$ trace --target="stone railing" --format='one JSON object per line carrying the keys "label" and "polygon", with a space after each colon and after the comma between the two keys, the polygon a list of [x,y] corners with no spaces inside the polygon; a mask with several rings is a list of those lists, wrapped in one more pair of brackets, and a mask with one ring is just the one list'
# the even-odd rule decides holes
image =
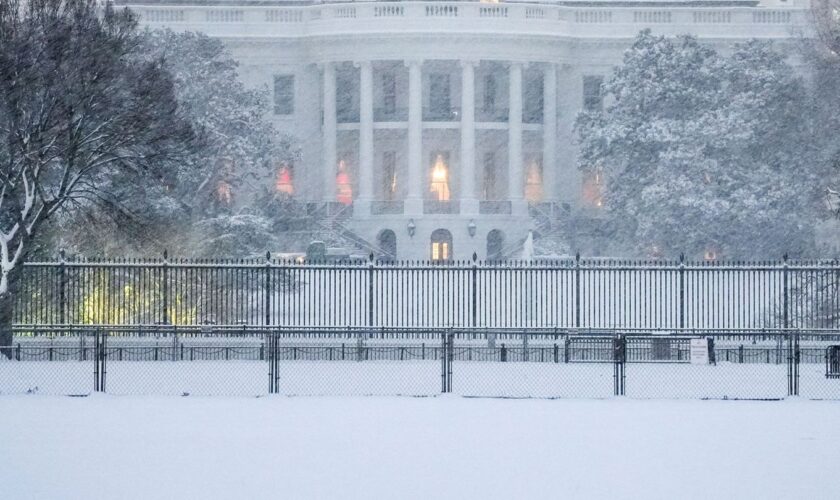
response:
{"label": "stone railing", "polygon": [[[666,33],[690,31],[699,35],[743,37],[788,37],[792,27],[805,27],[808,23],[808,11],[800,9],[772,9],[757,7],[616,7],[573,7],[526,3],[488,4],[476,2],[435,2],[353,2],[292,7],[260,6],[127,5],[140,14],[142,22],[148,25],[203,31],[216,36],[267,36],[278,37],[395,32],[453,32],[555,35],[574,35],[586,38],[628,37],[647,27]],[[736,32],[731,30],[735,24],[740,28]]]}

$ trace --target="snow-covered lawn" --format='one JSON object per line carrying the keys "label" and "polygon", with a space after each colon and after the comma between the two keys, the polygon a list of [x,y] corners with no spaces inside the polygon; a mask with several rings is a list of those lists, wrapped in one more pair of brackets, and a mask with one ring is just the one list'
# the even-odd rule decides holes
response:
{"label": "snow-covered lawn", "polygon": [[790,400],[780,402],[589,400],[511,400],[463,398],[455,396],[420,398],[293,398],[278,396],[261,398],[143,397],[98,395],[85,398],[34,396],[0,396],[0,481],[3,498],[121,499],[308,498],[611,498],[745,498],[840,499],[840,424],[840,403]]}

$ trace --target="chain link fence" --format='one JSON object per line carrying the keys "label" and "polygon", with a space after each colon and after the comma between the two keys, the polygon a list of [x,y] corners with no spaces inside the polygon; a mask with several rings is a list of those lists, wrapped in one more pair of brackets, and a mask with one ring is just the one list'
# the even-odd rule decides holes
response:
{"label": "chain link fence", "polygon": [[606,398],[618,395],[632,398],[779,399],[794,396],[810,399],[840,399],[840,331],[638,331],[534,329],[308,328],[257,327],[244,325],[212,326],[137,325],[131,326],[44,326],[19,328],[13,345],[0,347],[0,394],[38,394],[85,395],[98,390],[112,394],[212,396],[315,395],[381,395],[432,396],[443,392],[472,397],[540,398]]}

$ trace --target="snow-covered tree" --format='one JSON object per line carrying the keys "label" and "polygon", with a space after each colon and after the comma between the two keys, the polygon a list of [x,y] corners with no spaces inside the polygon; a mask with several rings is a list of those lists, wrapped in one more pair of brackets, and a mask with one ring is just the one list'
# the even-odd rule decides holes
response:
{"label": "snow-covered tree", "polygon": [[734,46],[730,55],[723,55],[691,36],[668,38],[641,32],[603,88],[610,104],[602,111],[581,112],[575,125],[580,139],[579,167],[585,171],[601,170],[606,181],[604,201],[607,214],[624,223],[632,235],[629,245],[642,255],[654,252],[673,257],[682,252],[694,257],[709,252],[731,258],[777,258],[787,251],[796,256],[809,252],[813,245],[813,211],[819,203],[817,172],[813,167],[814,147],[807,93],[800,78],[768,42],[751,41]]}
{"label": "snow-covered tree", "polygon": [[129,12],[100,7],[95,0],[0,0],[0,183],[0,347],[11,342],[10,323],[15,292],[21,276],[22,262],[31,254],[47,220],[74,204],[98,201],[126,172],[141,172],[159,175],[179,158],[191,136],[190,126],[178,118],[171,79],[156,60],[140,58],[136,18]]}
{"label": "snow-covered tree", "polygon": [[100,233],[109,235],[105,241],[72,240],[72,232],[63,231],[65,245],[84,251],[94,243],[98,252],[106,251],[121,255],[134,252],[150,253],[168,247],[171,254],[208,256],[220,241],[229,242],[251,230],[265,238],[242,238],[239,245],[223,244],[227,256],[246,256],[276,249],[274,232],[264,230],[272,224],[254,204],[262,195],[280,164],[293,162],[296,155],[291,137],[280,135],[267,117],[269,98],[267,89],[249,89],[244,86],[238,75],[238,65],[220,40],[192,32],[177,33],[170,30],[148,30],[143,35],[142,50],[149,60],[161,60],[163,68],[171,74],[181,116],[191,123],[196,135],[191,155],[177,166],[152,182],[120,182],[112,186],[112,192],[119,193],[112,203],[103,204],[97,214],[83,213],[89,224],[113,228]]}

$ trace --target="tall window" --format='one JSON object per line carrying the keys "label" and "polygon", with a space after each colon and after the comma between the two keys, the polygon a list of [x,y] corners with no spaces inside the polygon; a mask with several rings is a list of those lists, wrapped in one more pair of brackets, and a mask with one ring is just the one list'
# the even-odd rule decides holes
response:
{"label": "tall window", "polygon": [[535,73],[531,73],[527,79],[525,85],[524,108],[524,121],[528,123],[538,123],[542,121],[544,92],[543,87],[543,79],[541,74]]}
{"label": "tall window", "polygon": [[497,177],[495,153],[491,151],[492,152],[485,152],[483,158],[483,198],[486,200],[494,200],[498,199],[498,194],[496,188]]}
{"label": "tall window", "polygon": [[603,76],[596,76],[590,75],[583,77],[583,105],[585,110],[590,111],[600,111],[603,107],[603,92],[602,88],[603,84]]}
{"label": "tall window", "polygon": [[278,115],[289,115],[294,113],[294,75],[275,75],[274,80],[274,113]]}
{"label": "tall window", "polygon": [[593,170],[584,174],[582,198],[585,204],[591,207],[598,208],[603,208],[603,193],[604,183],[603,172],[599,167]]}
{"label": "tall window", "polygon": [[390,201],[394,201],[396,197],[397,186],[396,157],[396,151],[384,151],[383,156],[382,171],[381,188],[384,200]]}
{"label": "tall window", "polygon": [[495,112],[496,106],[497,83],[495,74],[490,73],[484,76],[483,108],[484,113],[490,113]]}
{"label": "tall window", "polygon": [[542,159],[540,156],[536,156],[528,162],[525,183],[525,197],[528,202],[535,203],[542,201],[543,197],[543,178]]}
{"label": "tall window", "polygon": [[430,254],[432,261],[447,261],[452,260],[453,256],[452,247],[453,241],[451,233],[445,229],[436,229],[431,236],[431,249]]}
{"label": "tall window", "polygon": [[394,71],[387,71],[382,74],[383,107],[383,111],[386,115],[390,116],[394,114],[396,110],[396,77]]}
{"label": "tall window", "polygon": [[276,178],[275,187],[277,192],[290,196],[294,194],[294,172],[293,165],[284,162],[279,164]]}
{"label": "tall window", "polygon": [[345,205],[351,205],[353,198],[353,189],[348,166],[346,160],[342,158],[338,162],[336,178],[336,201]]}
{"label": "tall window", "polygon": [[430,193],[432,194],[432,198],[438,201],[449,201],[450,197],[448,162],[449,156],[448,152],[439,152],[433,154],[433,164],[431,172]]}
{"label": "tall window", "polygon": [[336,73],[336,110],[338,121],[341,122],[355,121],[358,117],[357,113],[355,112],[353,94],[356,88],[352,73],[345,71],[341,71]]}
{"label": "tall window", "polygon": [[432,73],[430,76],[430,110],[433,116],[437,118],[445,118],[449,117],[451,112],[450,93],[450,75],[445,73]]}

